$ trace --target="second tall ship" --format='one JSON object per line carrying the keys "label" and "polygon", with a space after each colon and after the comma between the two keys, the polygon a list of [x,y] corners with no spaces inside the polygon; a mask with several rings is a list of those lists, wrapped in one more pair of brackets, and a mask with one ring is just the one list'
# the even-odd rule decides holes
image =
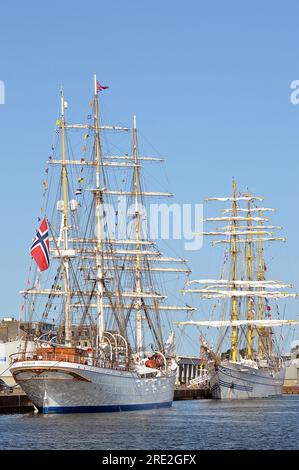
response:
{"label": "second tall ship", "polygon": [[[291,285],[284,282],[266,279],[267,269],[263,245],[268,242],[285,241],[285,238],[276,236],[275,230],[282,228],[268,224],[269,218],[264,215],[273,212],[272,208],[259,206],[263,198],[247,193],[242,195],[237,193],[235,180],[233,182],[232,195],[227,197],[212,197],[207,200],[231,203],[231,207],[225,208],[223,216],[206,218],[203,222],[217,224],[215,230],[201,233],[198,235],[216,237],[215,245],[225,245],[224,263],[220,279],[203,279],[189,281],[186,291],[198,294],[202,299],[209,300],[213,303],[209,320],[199,320],[180,322],[181,325],[193,325],[200,329],[205,328],[219,329],[217,346],[211,346],[205,337],[205,332],[200,335],[202,346],[206,351],[212,397],[218,399],[239,399],[271,397],[281,395],[284,379],[285,369],[273,329],[275,327],[299,325],[298,321],[279,318],[277,307],[275,319],[272,314],[273,301],[298,296],[286,291]],[[227,225],[219,227],[218,223]]]}
{"label": "second tall ship", "polygon": [[[144,191],[141,164],[163,161],[159,158],[139,156],[136,119],[133,128],[133,152],[122,155],[113,153],[106,141],[107,134],[128,133],[130,128],[104,125],[100,122],[98,93],[105,89],[94,76],[94,94],[90,103],[91,113],[86,124],[71,124],[65,118],[67,104],[61,91],[61,108],[56,130],[56,142],[48,162],[50,167],[60,168],[57,188],[48,173],[45,185],[46,212],[32,245],[31,252],[41,271],[51,268],[42,277],[37,273],[24,291],[25,301],[24,311],[31,320],[34,313],[41,324],[40,331],[32,332],[29,327],[27,339],[31,349],[12,355],[11,374],[41,413],[121,411],[165,407],[172,405],[177,367],[173,333],[166,340],[164,314],[178,310],[192,311],[191,306],[165,305],[166,294],[160,276],[170,273],[190,273],[184,259],[163,256],[155,242],[149,239],[144,224],[144,201],[150,197],[169,197],[171,193]],[[121,198],[125,198],[130,220],[124,239],[111,232],[117,227],[123,233],[122,222],[118,207]],[[76,138],[79,134],[84,143],[82,150]],[[56,196],[54,204],[50,204],[50,191]],[[52,327],[49,319],[53,315],[55,322]],[[72,131],[75,135],[75,144],[70,138]],[[113,217],[114,224],[112,228],[108,218]],[[112,148],[119,149],[118,141]],[[48,331],[42,330],[46,323]]]}

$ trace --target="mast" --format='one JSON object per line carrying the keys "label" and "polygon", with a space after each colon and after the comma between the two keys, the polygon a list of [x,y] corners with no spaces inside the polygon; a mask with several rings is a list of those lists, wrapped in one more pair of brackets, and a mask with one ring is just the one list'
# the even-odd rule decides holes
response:
{"label": "mast", "polygon": [[[258,281],[264,281],[265,279],[263,267],[263,253],[262,240],[261,236],[259,236],[258,245]],[[263,341],[264,329],[263,327],[259,327],[258,332],[258,357],[261,358],[263,357]],[[263,298],[259,296],[258,301],[258,319],[261,320],[263,319]],[[261,227],[262,225],[262,221],[260,221],[258,225]]]}
{"label": "mast", "polygon": [[[247,278],[249,282],[252,281],[252,263],[251,240],[250,236],[251,218],[250,196],[250,192],[245,195],[248,197],[247,208],[247,214],[248,220],[247,224],[249,233],[248,237],[247,250]],[[252,356],[252,326],[248,324],[247,333],[247,358],[250,360]],[[247,319],[252,321],[252,306],[253,298],[248,297],[248,306]]]}
{"label": "mast", "polygon": [[71,346],[72,334],[71,330],[72,324],[71,308],[70,285],[69,265],[68,248],[68,203],[67,180],[66,158],[65,139],[65,119],[64,114],[65,104],[63,91],[61,88],[61,96],[60,100],[61,104],[61,121],[62,143],[62,179],[63,201],[63,240],[64,248],[63,265],[64,269],[63,270],[65,291],[64,302],[65,326],[65,342],[66,346]]}
{"label": "mast", "polygon": [[102,250],[102,239],[101,216],[101,210],[102,200],[100,184],[101,176],[101,165],[99,125],[99,110],[97,86],[97,82],[96,75],[94,75],[94,118],[95,140],[95,151],[96,173],[96,189],[95,193],[96,205],[96,236],[97,240],[96,253],[97,286],[97,291],[96,295],[97,301],[97,347],[99,347],[105,328],[105,323],[103,303],[103,278],[101,254]]}
{"label": "mast", "polygon": [[[133,131],[133,142],[134,150],[133,148],[134,160],[134,194],[135,212],[134,216],[135,220],[136,251],[137,251],[136,261],[134,269],[135,272],[136,292],[138,294],[142,292],[141,285],[140,258],[139,252],[140,250],[140,216],[138,203],[139,185],[139,171],[138,158],[137,137],[137,133],[136,116],[134,116]],[[137,353],[140,355],[143,351],[143,333],[142,302],[141,297],[138,297],[136,304],[136,339]]]}
{"label": "mast", "polygon": [[[233,285],[233,290],[235,287],[234,283],[237,279],[237,248],[236,237],[235,233],[232,237],[232,247],[233,269],[232,277]],[[236,363],[237,357],[237,348],[238,334],[237,327],[233,325],[232,330],[231,346],[232,356],[232,361]],[[232,206],[233,228],[233,232],[236,232],[236,222],[235,218],[237,217],[236,189],[236,182],[233,178],[232,187],[233,191]],[[237,320],[237,300],[236,296],[232,296],[232,304],[231,319],[232,321]]]}

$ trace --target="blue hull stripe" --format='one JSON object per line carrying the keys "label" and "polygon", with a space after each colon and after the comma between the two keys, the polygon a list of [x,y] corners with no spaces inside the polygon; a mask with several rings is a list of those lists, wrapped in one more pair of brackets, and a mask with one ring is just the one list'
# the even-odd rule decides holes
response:
{"label": "blue hull stripe", "polygon": [[222,381],[224,380],[219,379],[219,384],[224,387],[239,390],[251,392],[253,391],[253,387],[249,386],[242,385],[233,383],[233,384],[228,382]]}
{"label": "blue hull stripe", "polygon": [[59,413],[83,413],[106,412],[111,412],[130,411],[139,410],[154,409],[168,407],[172,407],[172,402],[164,402],[162,403],[153,403],[135,404],[113,405],[89,406],[59,406],[39,407],[39,412],[44,414]]}
{"label": "blue hull stripe", "polygon": [[[273,384],[273,378],[264,376],[262,376],[258,374],[256,374],[255,378],[254,376],[252,381],[252,378],[249,373],[246,372],[247,378],[246,377],[247,382],[253,383],[255,385],[260,385],[273,387],[274,386],[282,386],[283,382],[284,381],[278,378],[274,380],[276,381]],[[232,370],[227,368],[221,367],[219,367],[219,371],[223,373],[225,375],[229,377],[229,379],[236,379],[236,380],[240,379],[238,376],[234,375]],[[263,382],[262,382],[257,379],[263,379]]]}

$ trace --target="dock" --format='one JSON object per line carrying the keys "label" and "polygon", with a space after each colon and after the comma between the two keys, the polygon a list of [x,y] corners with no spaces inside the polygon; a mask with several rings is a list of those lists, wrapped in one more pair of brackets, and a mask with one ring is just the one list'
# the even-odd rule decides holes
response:
{"label": "dock", "polygon": [[284,386],[283,389],[283,394],[299,394],[299,386],[297,385],[298,386],[294,385],[296,386]]}
{"label": "dock", "polygon": [[30,401],[24,392],[21,389],[17,388],[11,393],[0,393],[0,414],[19,413],[32,412],[34,409],[34,405]]}
{"label": "dock", "polygon": [[176,387],[174,394],[174,401],[185,400],[203,399],[207,399],[211,398],[211,393],[208,387],[194,387],[182,386],[180,387]]}

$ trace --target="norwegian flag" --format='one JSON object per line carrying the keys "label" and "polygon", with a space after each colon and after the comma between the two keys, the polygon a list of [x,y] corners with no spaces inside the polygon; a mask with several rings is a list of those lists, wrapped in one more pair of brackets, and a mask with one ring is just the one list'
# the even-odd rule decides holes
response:
{"label": "norwegian flag", "polygon": [[48,227],[46,219],[44,218],[36,235],[34,239],[30,250],[31,254],[38,266],[39,271],[41,272],[45,270],[49,267],[49,242]]}
{"label": "norwegian flag", "polygon": [[109,88],[109,86],[104,86],[99,83],[99,81],[97,81],[96,84],[97,92],[104,90]]}

